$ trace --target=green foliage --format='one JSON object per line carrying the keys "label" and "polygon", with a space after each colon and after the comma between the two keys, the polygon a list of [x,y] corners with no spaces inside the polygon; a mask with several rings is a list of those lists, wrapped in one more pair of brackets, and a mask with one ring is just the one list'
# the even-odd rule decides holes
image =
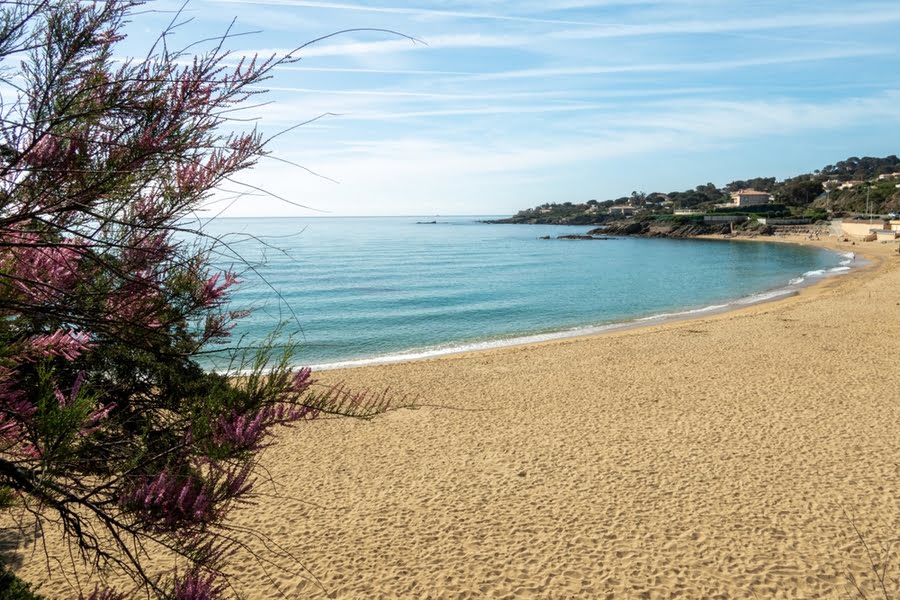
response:
{"label": "green foliage", "polygon": [[43,600],[43,597],[33,592],[30,585],[17,577],[11,572],[6,567],[1,561],[0,563],[0,600]]}
{"label": "green foliage", "polygon": [[789,214],[789,212],[783,204],[766,204],[750,206],[727,208],[716,208],[714,212],[723,214],[744,215],[752,216],[756,215],[779,216]]}
{"label": "green foliage", "polygon": [[807,206],[817,199],[825,191],[822,182],[817,180],[812,179],[807,176],[802,176],[787,180],[781,184],[775,192],[776,201],[788,206]]}
{"label": "green foliage", "polygon": [[4,486],[0,486],[0,510],[8,509],[14,506],[16,502],[16,496],[14,492],[8,487]]}
{"label": "green foliage", "polygon": [[[684,191],[674,191],[666,194],[633,192],[628,196],[600,201],[592,200],[584,204],[546,204],[519,212],[514,217],[496,222],[521,223],[596,224],[620,218],[607,214],[607,209],[613,205],[627,204],[657,215],[668,213],[669,209],[662,204],[668,199],[674,209],[697,208],[732,214],[787,216],[791,214],[789,208],[864,212],[867,206],[866,194],[870,211],[875,213],[900,212],[900,178],[877,181],[878,176],[900,172],[900,158],[891,155],[884,158],[866,157],[862,158],[852,157],[811,173],[801,174],[780,182],[773,177],[759,177],[733,181],[720,190],[712,182]],[[729,194],[742,189],[752,189],[772,193],[778,204],[720,209],[714,206],[730,201]],[[834,182],[829,185],[830,192],[826,194],[825,182],[861,180],[868,183],[845,190],[836,190]],[[816,212],[813,218],[819,218],[820,212]]]}
{"label": "green foliage", "polygon": [[44,468],[51,471],[59,465],[65,464],[64,458],[78,452],[79,441],[85,439],[79,433],[90,415],[96,407],[96,402],[92,394],[88,393],[84,387],[80,385],[66,394],[56,387],[57,377],[49,361],[45,361],[36,368],[36,382],[35,387],[38,409],[33,424],[35,437],[42,452],[41,458],[44,463]]}
{"label": "green foliage", "polygon": [[722,203],[728,200],[727,194],[720,190],[712,183],[699,186],[692,190],[688,190],[683,192],[669,192],[668,197],[673,201],[675,208],[691,208],[703,205],[707,205],[711,206],[717,203]]}
{"label": "green foliage", "polygon": [[652,221],[659,223],[674,223],[678,224],[701,223],[704,221],[704,215],[685,215],[663,214],[659,214],[652,217]]}
{"label": "green foliage", "polygon": [[826,220],[829,218],[828,211],[816,208],[807,208],[800,213],[800,217],[811,219],[814,221]]}
{"label": "green foliage", "polygon": [[[237,274],[215,272],[211,257],[227,243],[210,237],[194,219],[225,182],[267,154],[263,135],[254,129],[228,134],[229,116],[260,93],[259,85],[292,57],[245,61],[235,68],[223,45],[212,39],[185,48],[207,50],[196,57],[171,48],[166,41],[181,19],[175,18],[144,60],[117,60],[122,29],[141,4],[136,0],[109,0],[97,3],[62,1],[0,4],[0,139],[0,321],[0,504],[12,505],[21,497],[40,526],[58,528],[83,560],[132,576],[144,597],[169,597],[165,584],[170,575],[145,570],[145,540],[152,539],[188,565],[180,580],[194,598],[218,597],[220,564],[232,546],[242,544],[225,522],[230,509],[253,498],[258,452],[270,443],[276,427],[311,419],[324,412],[367,417],[384,408],[386,399],[333,391],[313,393],[309,369],[291,370],[288,349],[280,362],[267,350],[226,349],[244,376],[243,383],[201,369],[196,360],[214,344],[227,344],[230,328],[244,313],[228,310],[229,288],[238,283]],[[12,581],[5,588],[28,591]]]}
{"label": "green foliage", "polygon": [[900,159],[895,155],[890,155],[884,158],[866,157],[861,158],[851,157],[832,165],[825,166],[819,173],[825,179],[837,179],[843,181],[856,180],[863,181],[875,178],[879,175],[887,174],[900,171]]}
{"label": "green foliage", "polygon": [[842,211],[883,213],[900,211],[900,189],[895,187],[900,183],[900,179],[877,181],[859,185],[849,189],[831,191],[826,202],[817,202],[816,207]]}
{"label": "green foliage", "polygon": [[772,177],[758,177],[747,180],[738,180],[731,182],[725,186],[725,191],[729,193],[736,192],[743,189],[752,189],[765,192],[771,192],[774,190],[776,183],[776,178]]}
{"label": "green foliage", "polygon": [[588,225],[604,223],[609,217],[605,210],[601,212],[602,205],[595,200],[580,204],[575,204],[567,202],[561,204],[553,203],[547,203],[533,208],[521,210],[510,218],[490,222],[527,224],[544,223],[574,225]]}

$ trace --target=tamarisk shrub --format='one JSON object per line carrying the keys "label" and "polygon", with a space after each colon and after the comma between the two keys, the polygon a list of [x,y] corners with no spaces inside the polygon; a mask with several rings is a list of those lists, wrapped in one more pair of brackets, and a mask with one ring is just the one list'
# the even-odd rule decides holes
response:
{"label": "tamarisk shrub", "polygon": [[[208,344],[226,339],[237,314],[226,307],[238,275],[212,269],[212,242],[192,233],[185,223],[221,185],[265,155],[265,139],[255,129],[228,133],[228,116],[253,96],[275,67],[293,58],[229,61],[221,42],[199,56],[172,50],[159,41],[142,60],[114,60],[113,50],[138,2],[111,0],[94,4],[74,0],[38,1],[0,4],[0,455],[0,496],[20,520],[29,519],[35,528],[58,526],[82,559],[126,571],[148,594],[179,599],[220,597],[227,590],[220,566],[229,549],[227,515],[237,505],[252,499],[259,451],[269,443],[274,426],[312,419],[324,412],[367,417],[384,408],[384,397],[367,399],[336,388],[315,393],[309,370],[291,371],[288,358],[264,349],[251,362],[248,374],[238,380],[203,371],[195,360]],[[180,574],[153,574],[144,568],[150,547],[162,547],[182,558]],[[99,587],[89,592],[92,598],[120,598],[119,593]]]}

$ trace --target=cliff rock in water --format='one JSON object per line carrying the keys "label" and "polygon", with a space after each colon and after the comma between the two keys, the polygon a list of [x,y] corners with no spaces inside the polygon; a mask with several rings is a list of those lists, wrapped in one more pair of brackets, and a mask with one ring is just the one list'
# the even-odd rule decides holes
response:
{"label": "cliff rock in water", "polygon": [[729,223],[720,223],[710,224],[699,222],[680,222],[626,221],[612,222],[608,226],[589,231],[586,235],[606,235],[610,236],[625,235],[652,237],[679,238],[688,238],[703,235],[719,235],[732,233]]}

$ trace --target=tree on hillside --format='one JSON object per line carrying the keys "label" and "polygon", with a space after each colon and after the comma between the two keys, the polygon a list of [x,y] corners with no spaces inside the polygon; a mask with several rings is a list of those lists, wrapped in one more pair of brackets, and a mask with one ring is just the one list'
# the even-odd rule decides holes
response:
{"label": "tree on hillside", "polygon": [[776,183],[776,177],[757,177],[747,180],[738,180],[728,183],[725,187],[726,193],[731,193],[746,189],[751,189],[759,191],[770,192],[774,190]]}
{"label": "tree on hillside", "polygon": [[850,157],[833,165],[828,165],[820,172],[821,176],[830,179],[866,181],[879,175],[900,172],[900,159],[894,154],[883,158],[873,157]]}
{"label": "tree on hillside", "polygon": [[[229,67],[221,41],[197,57],[170,49],[163,37],[143,60],[122,62],[112,59],[124,23],[137,4],[131,0],[110,0],[96,4],[66,0],[5,4],[0,7],[0,345],[0,499],[33,532],[58,525],[83,559],[125,570],[147,591],[160,597],[213,598],[223,594],[222,558],[234,542],[225,518],[233,508],[253,497],[258,456],[276,425],[304,421],[322,413],[368,415],[381,409],[383,398],[367,399],[333,390],[314,393],[309,369],[291,371],[287,357],[265,349],[250,357],[235,353],[235,366],[249,371],[240,382],[201,370],[195,360],[213,342],[225,340],[238,313],[229,310],[227,300],[239,277],[233,272],[216,272],[211,266],[214,251],[229,250],[185,224],[221,185],[241,189],[235,175],[264,157],[266,139],[255,129],[228,133],[229,116],[260,92],[254,91],[284,60],[238,60]],[[178,578],[146,571],[147,554],[162,549],[181,557]]]}
{"label": "tree on hillside", "polygon": [[806,177],[799,177],[787,180],[778,187],[774,195],[776,203],[788,206],[808,206],[822,194],[826,192],[821,181],[813,180]]}

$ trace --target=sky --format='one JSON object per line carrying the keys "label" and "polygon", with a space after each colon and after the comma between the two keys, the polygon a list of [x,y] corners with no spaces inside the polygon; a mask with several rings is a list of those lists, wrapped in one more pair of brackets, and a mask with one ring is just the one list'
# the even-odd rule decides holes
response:
{"label": "sky", "polygon": [[[276,138],[270,148],[273,156],[239,177],[243,183],[266,190],[209,207],[224,216],[505,215],[543,203],[614,199],[636,192],[666,192],[760,176],[782,178],[815,170],[851,156],[900,155],[900,4],[894,0],[865,1],[699,0],[434,0],[411,3],[400,0],[191,0],[183,14],[190,19],[169,41],[175,45],[222,34],[235,18],[234,37],[226,42],[234,60],[245,55],[285,55],[306,42],[340,30],[355,28],[389,29],[403,35],[374,31],[345,33],[316,43],[295,54],[301,61],[277,70],[267,84],[269,104],[245,110],[264,134],[274,134],[317,117],[323,117]],[[158,0],[133,18],[119,53],[140,55],[181,4]]]}

